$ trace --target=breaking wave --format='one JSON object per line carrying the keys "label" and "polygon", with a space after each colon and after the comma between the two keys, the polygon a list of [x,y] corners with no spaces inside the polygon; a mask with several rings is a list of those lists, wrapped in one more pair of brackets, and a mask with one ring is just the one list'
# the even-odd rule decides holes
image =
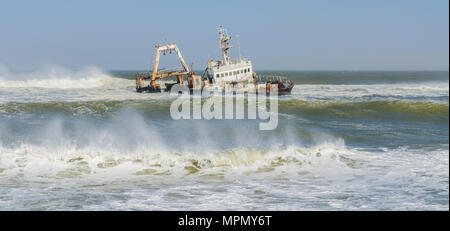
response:
{"label": "breaking wave", "polygon": [[[81,147],[71,144],[55,146],[25,144],[15,147],[0,146],[0,179],[4,179],[5,183],[15,179],[33,182],[79,182],[85,179],[96,187],[103,187],[115,182],[144,182],[152,184],[184,184],[194,181],[194,185],[200,182],[219,182],[224,183],[237,181],[253,182],[252,180],[266,182],[277,179],[283,179],[287,182],[304,182],[296,189],[306,191],[305,187],[320,185],[330,191],[337,187],[348,186],[347,190],[354,190],[363,194],[379,197],[377,189],[384,189],[389,185],[398,185],[403,190],[390,191],[396,193],[421,191],[416,186],[424,186],[426,190],[432,190],[441,195],[448,197],[448,146],[433,150],[410,149],[406,147],[392,148],[381,148],[377,151],[373,151],[349,147],[339,138],[308,147],[296,144],[268,149],[262,149],[246,147],[238,147],[226,149],[216,148],[203,148],[196,151],[172,151],[169,144],[164,145],[154,140],[155,136],[148,136],[149,144],[133,149],[123,150],[100,145],[92,145]],[[296,198],[298,194],[281,191],[285,197],[286,193]],[[320,194],[318,198],[325,192],[312,190],[312,193]],[[271,186],[269,190],[275,193],[278,189]],[[444,208],[446,202],[442,201]]]}
{"label": "breaking wave", "polygon": [[[177,177],[193,174],[222,176],[226,174],[253,172],[269,172],[290,167],[296,173],[299,167],[324,162],[329,164],[348,168],[345,157],[341,157],[347,149],[342,139],[326,136],[317,137],[317,143],[303,146],[295,133],[280,133],[278,137],[272,137],[270,142],[260,134],[245,130],[238,126],[228,127],[226,131],[219,127],[212,128],[206,123],[191,123],[185,124],[172,121],[162,124],[158,121],[147,121],[145,117],[135,112],[121,112],[118,116],[100,121],[74,121],[65,117],[54,116],[43,121],[36,127],[31,124],[25,127],[19,124],[0,124],[0,176],[13,176],[17,174],[34,177],[55,178],[67,178],[82,176],[97,176],[102,174],[135,176],[144,175],[172,175]],[[190,136],[178,131],[185,126],[181,131],[190,130]]]}
{"label": "breaking wave", "polygon": [[121,177],[145,175],[182,177],[192,174],[200,176],[208,176],[221,178],[229,174],[240,174],[274,172],[281,169],[295,173],[306,171],[313,166],[322,166],[324,171],[327,166],[344,169],[357,167],[355,161],[345,155],[351,154],[343,145],[329,143],[310,148],[291,146],[284,149],[260,150],[249,148],[238,148],[226,150],[214,150],[204,151],[200,153],[188,152],[181,153],[177,152],[168,152],[161,147],[145,147],[129,152],[122,152],[114,149],[84,148],[80,149],[72,146],[57,149],[53,149],[45,147],[24,145],[16,149],[0,148],[0,173],[9,176],[21,173],[31,177],[52,178],[70,178],[82,176],[102,176],[106,174],[112,176],[120,173]]}
{"label": "breaking wave", "polygon": [[[196,120],[172,120],[168,112],[173,99],[166,94],[135,94],[133,80],[110,78],[103,88],[88,88],[97,84],[82,86],[89,89],[66,90],[42,88],[26,89],[8,87],[0,90],[0,195],[0,209],[101,209],[192,209],[274,209],[300,210],[379,209],[448,209],[448,88],[425,89],[429,97],[445,97],[428,103],[417,99],[422,89],[405,89],[414,97],[402,100],[380,99],[376,97],[360,100],[366,94],[358,87],[361,97],[356,100],[350,91],[347,98],[335,97],[352,90],[354,86],[339,88],[324,101],[319,97],[306,98],[302,92],[295,92],[292,96],[280,97],[279,106],[280,116],[279,127],[272,131],[257,131],[259,121],[245,120]],[[391,90],[380,94],[393,95]],[[398,122],[409,121],[406,125]]]}
{"label": "breaking wave", "polygon": [[11,72],[6,68],[0,66],[0,88],[38,88],[61,89],[90,88],[101,87],[111,82],[112,76],[95,67],[85,67],[76,71],[65,68],[52,66],[39,70],[28,72]]}
{"label": "breaking wave", "polygon": [[[236,122],[231,125],[215,123],[215,128],[208,123],[194,122],[150,120],[140,113],[133,110],[121,112],[111,118],[98,120],[73,120],[64,116],[59,116],[54,113],[37,124],[20,122],[0,123],[0,176],[22,175],[41,178],[69,178],[83,176],[125,175],[132,176],[146,175],[182,177],[189,175],[222,177],[226,175],[274,172],[300,174],[310,171],[326,175],[358,169],[367,161],[372,162],[374,155],[345,145],[344,139],[325,133],[311,133],[312,142],[306,144],[301,135],[292,130],[281,130],[274,134],[260,133],[246,129]],[[71,108],[73,103],[48,104],[36,106],[34,110],[39,110],[46,107],[67,107]],[[108,107],[123,107],[117,102],[101,102]],[[85,102],[94,109],[103,107],[97,103]],[[412,151],[406,150],[399,157],[404,158]],[[148,106],[135,105],[147,110]],[[390,149],[381,153],[393,153]]]}

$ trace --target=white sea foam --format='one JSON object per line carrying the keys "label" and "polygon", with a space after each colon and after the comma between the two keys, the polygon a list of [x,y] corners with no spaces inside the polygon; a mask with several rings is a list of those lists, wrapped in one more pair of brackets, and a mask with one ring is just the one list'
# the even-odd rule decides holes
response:
{"label": "white sea foam", "polygon": [[[108,111],[107,105],[102,102],[92,108],[73,103],[73,108],[55,107],[59,113],[41,115],[33,112],[35,105],[26,104],[27,110],[23,110],[21,102],[76,102],[80,101],[146,99],[168,99],[168,94],[137,94],[134,89],[134,80],[115,78],[95,68],[77,71],[62,69],[22,73],[0,72],[0,103],[10,103],[5,114],[14,116],[0,119],[0,209],[71,209],[123,209],[240,210],[337,210],[341,209],[394,210],[448,210],[449,161],[448,146],[435,144],[431,147],[384,147],[380,144],[377,149],[361,148],[345,144],[343,139],[332,134],[336,130],[323,119],[321,126],[303,122],[289,114],[282,114],[281,118],[287,118],[290,125],[269,136],[245,129],[252,124],[235,121],[230,126],[202,121],[174,122],[161,117],[154,107],[145,114],[122,112],[123,108],[119,106],[113,117],[109,114],[103,118],[82,117]],[[419,83],[415,84],[343,85],[296,85],[291,96],[280,97],[281,100],[295,98],[311,100],[373,101],[380,98],[384,100],[423,97],[448,97],[448,85]],[[376,126],[367,130],[392,134],[393,130],[384,130],[384,125],[355,121],[360,129]],[[313,142],[304,144],[303,137],[309,137]],[[23,112],[26,117],[16,116]],[[374,135],[374,143],[379,142]]]}
{"label": "white sea foam", "polygon": [[[96,67],[86,67],[79,70],[73,70],[61,67],[57,67],[53,66],[29,72],[11,72],[5,67],[0,66],[0,102],[6,102],[10,101],[23,102],[65,101],[106,100],[151,99],[165,99],[169,98],[168,93],[154,94],[137,94],[135,91],[135,81],[131,79],[116,78]],[[305,100],[332,100],[355,101],[398,100],[423,100],[448,101],[449,91],[448,82],[435,82],[425,83],[413,83],[348,85],[308,84],[296,84],[292,91],[292,95],[278,98],[284,100],[294,98]]]}
{"label": "white sea foam", "polygon": [[306,100],[314,99],[321,100],[328,100],[333,99],[351,101],[370,101],[392,99],[408,99],[417,100],[417,98],[448,97],[449,95],[449,88],[448,83],[425,83],[403,84],[381,84],[359,85],[338,85],[306,84],[296,85],[293,90],[291,97]]}
{"label": "white sea foam", "polygon": [[[47,192],[58,200],[65,201],[64,205],[40,203],[37,208],[67,209],[71,203],[68,197],[80,195],[96,198],[100,196],[97,191],[111,191],[103,202],[83,202],[80,209],[256,209],[310,210],[321,209],[392,209],[400,210],[417,209],[448,209],[448,149],[430,151],[426,154],[419,150],[412,150],[405,148],[391,149],[375,152],[349,148],[339,143],[324,143],[313,147],[290,146],[285,148],[262,151],[244,148],[225,150],[218,150],[208,153],[164,153],[161,148],[146,148],[127,153],[100,148],[86,148],[80,149],[70,146],[63,149],[55,150],[44,147],[25,145],[15,149],[0,148],[0,177],[6,186],[10,180],[17,179],[26,183],[29,198],[23,198],[23,194],[14,192],[18,186],[0,189],[2,196],[11,198],[8,204],[15,204],[14,209],[20,209],[21,204],[28,204],[26,209],[32,208],[26,201],[39,199],[42,195],[32,193],[49,191],[46,185],[58,185],[57,190]],[[3,199],[0,207],[9,208]],[[119,193],[125,190],[125,194]]]}
{"label": "white sea foam", "polygon": [[4,67],[0,67],[0,88],[38,88],[61,89],[84,88],[92,88],[104,86],[111,83],[112,76],[95,67],[85,67],[76,71],[62,67],[50,66],[46,68],[29,72],[12,72]]}
{"label": "white sea foam", "polygon": [[[70,128],[64,118],[56,117],[39,126],[39,130],[30,130],[28,136],[19,137],[16,144],[7,142],[0,145],[0,208],[5,209],[217,209],[273,209],[277,210],[358,209],[394,209],[398,210],[419,209],[448,209],[448,170],[449,162],[447,145],[429,150],[406,147],[369,149],[347,146],[341,138],[325,133],[315,135],[313,145],[303,145],[294,133],[280,133],[269,140],[251,139],[250,132],[233,127],[228,127],[228,132],[236,132],[230,135],[239,141],[232,147],[226,148],[203,126],[180,127],[189,130],[190,135],[162,133],[166,129],[171,129],[170,124],[163,128],[147,123],[140,115],[124,113],[114,120],[103,122],[102,126],[96,127],[89,123],[81,122]],[[3,127],[0,135],[13,134],[14,128]],[[291,139],[290,145],[277,145],[278,141]],[[265,143],[271,144],[267,149]]]}

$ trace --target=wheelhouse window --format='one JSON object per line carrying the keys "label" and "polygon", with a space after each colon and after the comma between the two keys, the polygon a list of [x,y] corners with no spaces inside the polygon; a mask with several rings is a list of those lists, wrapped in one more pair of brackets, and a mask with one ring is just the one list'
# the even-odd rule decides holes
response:
{"label": "wheelhouse window", "polygon": [[224,77],[224,73],[221,73],[221,77]]}
{"label": "wheelhouse window", "polygon": [[244,69],[244,73],[248,72],[247,71],[247,69]]}
{"label": "wheelhouse window", "polygon": [[219,74],[216,74],[216,78],[220,77],[219,76]]}

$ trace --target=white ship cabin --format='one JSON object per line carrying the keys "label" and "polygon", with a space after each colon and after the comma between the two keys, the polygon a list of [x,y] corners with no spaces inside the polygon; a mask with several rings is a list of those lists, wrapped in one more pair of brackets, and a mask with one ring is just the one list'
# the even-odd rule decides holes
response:
{"label": "white ship cabin", "polygon": [[232,47],[228,44],[231,37],[227,35],[225,30],[221,27],[219,27],[219,40],[221,49],[222,57],[222,61],[209,61],[207,67],[206,72],[206,76],[210,85],[211,83],[222,85],[220,84],[231,83],[248,82],[253,80],[253,70],[252,65],[250,60],[240,58],[240,60],[236,61],[231,61],[227,51]]}
{"label": "white ship cabin", "polygon": [[253,72],[252,68],[251,61],[247,60],[240,60],[240,61],[229,63],[224,65],[219,62],[215,61],[210,61],[208,64],[207,75],[209,83],[222,84],[220,83],[247,82],[253,79]]}

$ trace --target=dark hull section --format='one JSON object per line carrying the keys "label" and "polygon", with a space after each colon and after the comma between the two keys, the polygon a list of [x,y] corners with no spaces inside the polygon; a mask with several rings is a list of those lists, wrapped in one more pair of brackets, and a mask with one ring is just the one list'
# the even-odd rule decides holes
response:
{"label": "dark hull section", "polygon": [[[294,86],[293,82],[289,80],[285,81],[271,81],[267,82],[263,81],[264,82],[258,82],[258,84],[266,84],[266,88],[265,93],[270,96],[270,83],[273,87],[274,84],[278,85],[278,95],[287,95],[291,94],[291,92]],[[151,86],[147,86],[145,87],[138,87],[137,86],[136,91],[140,93],[161,93],[162,89],[158,86],[155,87]],[[165,87],[164,92],[168,92],[172,89],[173,85],[178,84],[176,83],[165,83],[166,89]],[[190,89],[190,93],[192,94],[193,90],[194,89]],[[221,92],[225,94],[225,91]],[[262,92],[258,92],[256,93],[260,93]]]}
{"label": "dark hull section", "polygon": [[290,95],[291,93],[292,88],[288,88],[290,89],[279,90],[278,93],[278,95]]}
{"label": "dark hull section", "polygon": [[159,93],[161,92],[161,88],[159,87],[145,86],[147,87],[137,87],[136,90],[138,93]]}
{"label": "dark hull section", "polygon": [[281,88],[280,85],[278,89],[278,94],[281,95],[287,95],[291,94],[291,92],[294,86],[295,85],[291,82],[292,83],[288,83],[290,84],[286,86],[284,84]]}
{"label": "dark hull section", "polygon": [[[162,91],[163,90],[159,87],[155,87],[148,86],[144,87],[136,88],[136,91],[139,93],[161,93]],[[294,84],[291,84],[287,86],[284,85],[282,86],[279,85],[278,91],[278,95],[287,95],[291,94],[292,89],[294,86]],[[171,84],[167,86],[167,83],[166,85],[166,89],[165,87],[164,92],[169,92],[174,84]],[[271,89],[267,88],[265,93],[269,95],[270,95],[270,90]],[[191,89],[190,90],[191,95],[193,91],[192,89]]]}

